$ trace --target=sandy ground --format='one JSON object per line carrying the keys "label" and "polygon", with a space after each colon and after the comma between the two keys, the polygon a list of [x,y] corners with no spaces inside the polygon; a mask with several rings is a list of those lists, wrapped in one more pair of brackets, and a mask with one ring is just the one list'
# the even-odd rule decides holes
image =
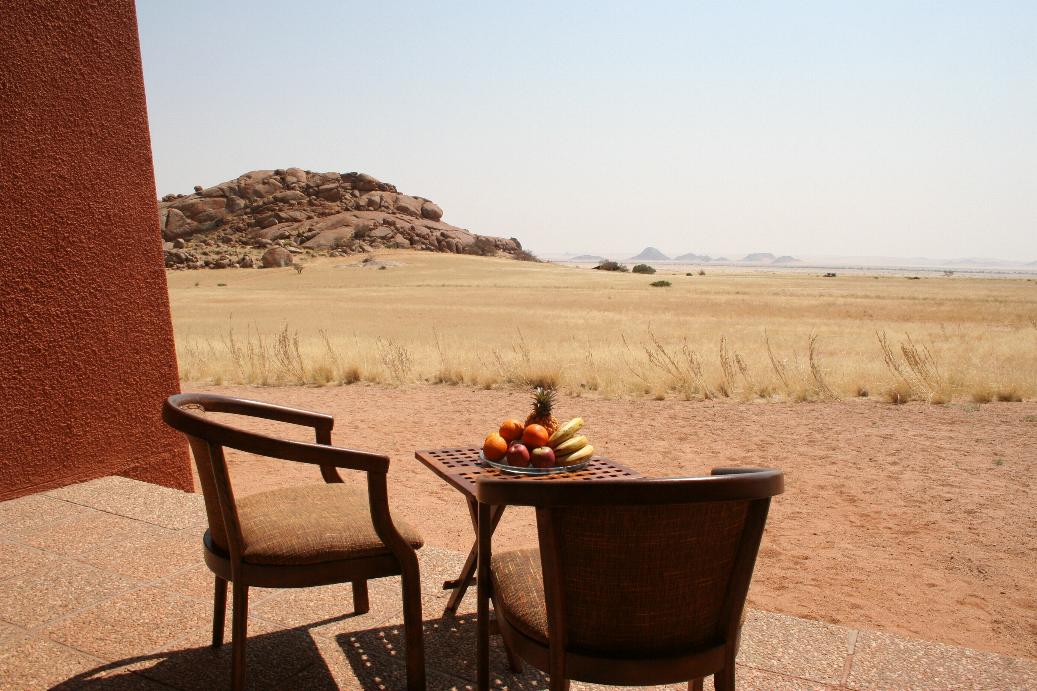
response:
{"label": "sandy ground", "polygon": [[[1037,456],[1037,402],[941,406],[914,404],[897,407],[868,400],[803,404],[703,402],[562,398],[556,417],[584,416],[586,432],[600,453],[653,476],[703,474],[716,465],[769,465],[786,471],[786,493],[774,502],[749,598],[756,608],[852,626],[881,629],[942,642],[1037,658],[1037,493],[1032,474]],[[190,387],[184,390],[206,390],[328,412],[336,416],[335,444],[378,451],[391,455],[390,498],[398,514],[422,528],[427,544],[466,551],[474,538],[462,497],[412,458],[414,449],[475,445],[504,418],[526,414],[526,394],[426,385],[396,389],[365,385],[313,388]],[[321,481],[315,468],[231,455],[238,494],[297,483]],[[530,511],[511,509],[495,535],[496,549],[535,542],[535,529]],[[306,440],[305,430],[262,422],[254,428]]]}

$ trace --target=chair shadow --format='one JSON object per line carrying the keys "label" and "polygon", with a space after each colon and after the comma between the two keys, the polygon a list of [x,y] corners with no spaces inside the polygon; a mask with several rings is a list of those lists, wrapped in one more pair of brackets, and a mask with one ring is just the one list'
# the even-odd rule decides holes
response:
{"label": "chair shadow", "polygon": [[[247,652],[248,689],[337,689],[341,683],[371,691],[406,688],[406,654],[402,622],[340,634],[319,641],[311,633],[311,629],[351,618],[351,613],[302,626],[249,636]],[[165,652],[126,658],[85,671],[52,687],[61,691],[86,687],[108,691],[139,689],[146,684],[140,676],[180,689],[217,689],[230,687],[230,641],[217,650],[205,645],[178,648]],[[476,623],[474,614],[442,617],[424,622],[425,651],[428,689],[438,691],[475,689]],[[495,636],[491,638],[491,685],[519,691],[542,691],[548,686],[548,676],[526,665],[521,673],[510,672],[500,638]]]}

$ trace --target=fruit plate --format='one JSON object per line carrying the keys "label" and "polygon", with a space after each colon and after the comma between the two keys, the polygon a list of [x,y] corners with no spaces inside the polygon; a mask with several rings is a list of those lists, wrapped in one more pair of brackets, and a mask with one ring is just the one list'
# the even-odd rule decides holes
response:
{"label": "fruit plate", "polygon": [[574,464],[566,466],[556,466],[545,468],[515,466],[500,462],[489,460],[481,450],[479,456],[479,460],[483,463],[502,471],[522,475],[541,476],[565,473],[580,470],[587,467],[593,459],[589,458]]}

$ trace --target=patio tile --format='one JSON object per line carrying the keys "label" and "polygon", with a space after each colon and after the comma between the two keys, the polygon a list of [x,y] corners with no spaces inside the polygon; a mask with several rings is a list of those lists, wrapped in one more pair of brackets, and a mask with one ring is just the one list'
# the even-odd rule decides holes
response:
{"label": "patio tile", "polygon": [[123,477],[110,476],[45,492],[47,496],[176,530],[191,528],[206,528],[206,521],[203,500],[200,494],[190,493]]}
{"label": "patio tile", "polygon": [[[183,690],[230,688],[232,646],[230,629],[231,621],[227,616],[224,645],[215,651],[210,647],[211,630],[208,626],[192,631],[188,635],[136,664],[135,671],[149,678]],[[286,679],[319,662],[320,656],[313,640],[303,629],[283,629],[271,623],[249,618],[246,654],[247,686],[251,689],[271,689],[302,688],[286,683]]]}
{"label": "patio tile", "polygon": [[14,540],[22,540],[42,532],[49,532],[55,525],[62,524],[74,518],[88,516],[97,512],[85,507],[40,495],[30,495],[0,503],[0,534]]}
{"label": "patio tile", "polygon": [[211,609],[198,601],[151,587],[144,587],[88,609],[47,629],[46,634],[52,639],[102,659],[111,661],[152,652],[182,637],[190,631],[207,626],[211,620]]}
{"label": "patio tile", "polygon": [[395,602],[399,597],[392,598],[369,587],[370,611],[363,615],[355,615],[353,611],[352,588],[350,584],[345,583],[310,588],[284,589],[256,604],[251,610],[257,617],[288,627],[305,627],[313,635],[328,637],[374,627],[391,618],[398,617],[402,620],[402,605]]}
{"label": "patio tile", "polygon": [[36,570],[53,561],[54,557],[42,551],[19,543],[9,542],[0,542],[0,580],[20,574]]}
{"label": "patio tile", "polygon": [[0,649],[0,679],[4,688],[17,689],[37,689],[48,688],[97,667],[100,663],[95,659],[49,640],[34,637],[25,640],[17,645]]}
{"label": "patio tile", "polygon": [[70,678],[52,687],[50,691],[70,691],[74,689],[102,689],[106,691],[169,691],[170,687],[147,678],[129,669],[118,666],[113,667],[107,664],[100,663],[98,667]]}
{"label": "patio tile", "polygon": [[70,560],[55,558],[53,562],[38,570],[7,579],[0,588],[0,619],[27,627],[37,627],[136,587],[137,583],[126,577],[104,571]]}
{"label": "patio tile", "polygon": [[[458,616],[426,621],[424,627],[426,665],[428,669],[469,681],[474,681],[476,674],[475,666],[477,645],[475,616]],[[376,628],[340,635],[335,639],[355,667],[378,671],[382,660],[405,660],[404,628],[400,622]],[[513,673],[508,669],[506,656],[499,636],[491,636],[490,662],[494,686],[506,685],[511,689],[542,689],[547,687],[547,675],[527,665],[522,673]]]}
{"label": "patio tile", "polygon": [[[211,604],[214,596],[214,575],[204,563],[198,563],[192,566],[174,571],[168,577],[151,583],[156,587],[200,600]],[[281,592],[281,589],[252,587],[249,590],[249,601],[250,611],[254,611],[256,606],[272,595]],[[228,603],[230,600],[230,589],[228,585]]]}
{"label": "patio tile", "polygon": [[849,653],[849,629],[837,625],[806,620],[786,615],[755,610],[749,610],[743,627],[738,662],[758,670],[796,677],[826,684],[837,685],[842,682],[846,658]]}
{"label": "patio tile", "polygon": [[133,521],[134,525],[129,533],[121,532],[110,536],[101,542],[85,544],[75,550],[76,558],[86,563],[134,578],[143,582],[154,581],[193,564],[200,563],[203,557],[200,536],[190,536],[182,532]]}
{"label": "patio tile", "polygon": [[0,651],[15,644],[18,641],[30,635],[27,631],[19,627],[2,622],[0,622]]}
{"label": "patio tile", "polygon": [[[404,660],[383,658],[362,659],[360,655],[348,655],[337,641],[319,638],[315,640],[321,659],[301,672],[286,683],[286,688],[306,689],[316,691],[331,691],[338,688],[353,691],[380,689],[394,690],[406,688],[406,669]],[[474,684],[426,666],[427,686],[428,691],[474,691]]]}
{"label": "patio tile", "polygon": [[[841,687],[831,686],[761,670],[738,664],[736,668],[736,686],[738,690],[767,691],[833,691]],[[687,682],[656,686],[640,687],[621,687],[626,691],[634,689],[641,691],[687,691]],[[581,682],[573,682],[571,691],[613,691],[617,687]],[[708,676],[704,682],[704,691],[714,691],[714,677]]]}
{"label": "patio tile", "polygon": [[1037,688],[1037,661],[1020,659],[932,642],[908,639],[889,634],[871,631],[861,631],[857,639],[849,676],[846,685],[853,689],[886,688],[916,689],[965,688],[980,689]]}
{"label": "patio tile", "polygon": [[52,499],[53,504],[63,507],[48,525],[36,528],[19,538],[26,544],[50,552],[74,558],[90,554],[102,545],[114,539],[125,539],[137,533],[145,524],[135,520]]}

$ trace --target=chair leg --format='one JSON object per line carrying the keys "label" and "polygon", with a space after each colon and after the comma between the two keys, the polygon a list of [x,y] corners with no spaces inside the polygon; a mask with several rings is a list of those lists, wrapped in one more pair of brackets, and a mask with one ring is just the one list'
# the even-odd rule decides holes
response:
{"label": "chair leg", "polygon": [[233,586],[232,640],[232,690],[237,691],[242,691],[245,686],[247,624],[248,604],[248,586],[234,581]]}
{"label": "chair leg", "polygon": [[212,639],[212,648],[218,648],[222,646],[224,639],[224,632],[227,594],[227,581],[218,576],[215,577],[214,598],[214,605]]}
{"label": "chair leg", "polygon": [[688,681],[688,691],[703,691],[704,678],[699,678]]}
{"label": "chair leg", "polygon": [[521,657],[510,648],[505,640],[504,645],[510,671],[519,674],[523,673],[523,662]]}
{"label": "chair leg", "polygon": [[[416,556],[412,552],[410,560],[403,560],[401,577],[404,615],[407,677],[407,686],[409,691],[424,691],[426,687],[426,675],[425,668],[420,574]],[[366,583],[364,589],[366,602]]]}
{"label": "chair leg", "polygon": [[735,691],[735,666],[733,661],[730,661],[723,669],[715,673],[714,678],[714,687],[716,691]]}
{"label": "chair leg", "polygon": [[368,585],[366,580],[352,581],[352,586],[354,609],[354,614],[359,615],[365,614],[369,612],[370,608],[369,602]]}

